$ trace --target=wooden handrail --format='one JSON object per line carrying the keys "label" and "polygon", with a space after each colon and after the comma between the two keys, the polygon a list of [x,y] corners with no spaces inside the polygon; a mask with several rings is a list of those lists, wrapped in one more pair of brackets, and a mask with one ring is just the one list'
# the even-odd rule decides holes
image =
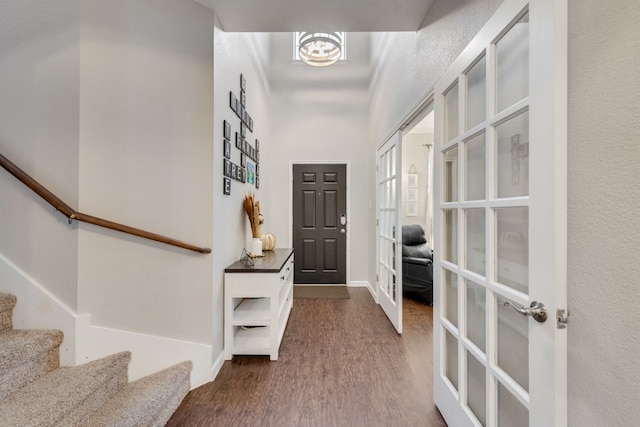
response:
{"label": "wooden handrail", "polygon": [[212,253],[210,248],[196,246],[174,239],[154,233],[138,229],[93,216],[78,212],[73,209],[59,198],[9,160],[0,153],[0,165],[20,181],[64,215],[71,220],[75,220],[95,225],[166,244],[201,253]]}

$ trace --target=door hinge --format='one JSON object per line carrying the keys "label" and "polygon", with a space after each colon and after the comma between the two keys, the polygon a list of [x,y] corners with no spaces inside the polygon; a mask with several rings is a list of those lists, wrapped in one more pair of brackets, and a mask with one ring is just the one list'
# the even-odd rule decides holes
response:
{"label": "door hinge", "polygon": [[557,325],[557,329],[566,329],[569,321],[569,316],[570,314],[568,310],[564,309],[557,309],[556,312]]}

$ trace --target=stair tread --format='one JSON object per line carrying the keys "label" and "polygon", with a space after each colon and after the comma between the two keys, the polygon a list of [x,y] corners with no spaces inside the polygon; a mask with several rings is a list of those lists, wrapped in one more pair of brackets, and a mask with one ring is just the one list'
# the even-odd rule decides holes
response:
{"label": "stair tread", "polygon": [[0,420],[8,425],[33,426],[53,425],[65,419],[70,414],[90,396],[117,375],[124,375],[125,384],[127,368],[131,356],[129,352],[122,352],[76,367],[66,367],[57,369],[28,384],[5,399],[0,406]]}
{"label": "stair tread", "polygon": [[190,388],[190,383],[189,379],[192,363],[188,360],[130,383],[111,399],[98,409],[84,425],[89,426],[112,426],[116,427],[153,426],[164,426],[177,407],[187,394]]}
{"label": "stair tread", "polygon": [[64,335],[62,331],[54,330],[12,330],[0,332],[0,370],[1,370],[17,363],[23,363],[23,361],[33,359],[60,345],[63,341]]}
{"label": "stair tread", "polygon": [[63,339],[63,332],[54,330],[11,330],[0,332],[0,375],[2,379],[0,383],[0,401],[34,380],[59,367],[59,347]]}
{"label": "stair tread", "polygon": [[12,330],[13,324],[13,309],[17,303],[17,299],[14,295],[0,292],[0,331]]}
{"label": "stair tread", "polygon": [[5,311],[13,310],[17,302],[17,298],[14,295],[0,292],[0,312]]}

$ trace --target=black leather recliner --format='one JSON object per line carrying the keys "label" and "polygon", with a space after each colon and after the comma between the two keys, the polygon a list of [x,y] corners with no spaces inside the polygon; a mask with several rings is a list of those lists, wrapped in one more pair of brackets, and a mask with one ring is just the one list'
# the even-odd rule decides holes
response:
{"label": "black leather recliner", "polygon": [[422,302],[429,305],[433,305],[433,253],[427,241],[425,233],[421,226],[416,224],[402,226],[402,258],[403,296]]}

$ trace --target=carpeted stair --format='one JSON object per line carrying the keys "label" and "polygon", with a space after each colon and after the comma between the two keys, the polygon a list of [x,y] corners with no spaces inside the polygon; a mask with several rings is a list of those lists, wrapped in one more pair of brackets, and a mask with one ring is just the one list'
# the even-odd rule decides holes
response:
{"label": "carpeted stair", "polygon": [[190,389],[191,362],[184,362],[128,384],[127,370],[131,356],[129,352],[118,353],[77,367],[59,367],[59,347],[63,339],[62,331],[26,331],[14,330],[12,326],[12,313],[17,300],[14,296],[0,292],[0,426],[36,427],[49,426],[111,426],[115,427],[140,426],[164,426]]}

